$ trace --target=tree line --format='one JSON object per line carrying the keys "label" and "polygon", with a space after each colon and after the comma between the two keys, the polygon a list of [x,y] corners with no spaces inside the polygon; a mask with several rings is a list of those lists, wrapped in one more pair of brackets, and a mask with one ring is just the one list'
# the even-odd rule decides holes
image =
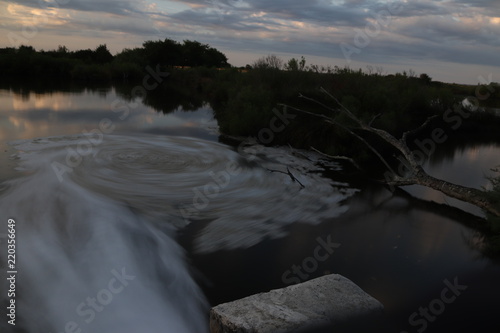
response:
{"label": "tree line", "polygon": [[130,49],[125,49],[115,55],[110,52],[106,44],[100,45],[93,49],[87,49],[71,51],[65,46],[60,46],[55,50],[37,50],[31,46],[22,45],[16,48],[0,48],[0,68],[1,78],[47,77],[65,79],[78,79],[98,81],[127,78],[134,79],[139,79],[143,76],[145,66],[159,66],[165,68],[177,66],[186,67],[202,67],[213,68],[230,67],[227,57],[223,53],[207,44],[203,44],[197,41],[185,40],[181,43],[167,38],[166,40],[148,41],[144,42],[141,47]]}

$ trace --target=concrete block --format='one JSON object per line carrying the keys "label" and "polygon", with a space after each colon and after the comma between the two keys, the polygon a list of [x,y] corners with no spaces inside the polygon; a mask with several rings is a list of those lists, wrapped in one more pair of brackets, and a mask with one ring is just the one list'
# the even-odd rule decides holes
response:
{"label": "concrete block", "polygon": [[210,333],[269,333],[302,332],[315,327],[342,325],[347,322],[376,318],[383,314],[383,305],[347,278],[337,274],[331,274],[302,283],[258,294],[213,307],[210,312]]}

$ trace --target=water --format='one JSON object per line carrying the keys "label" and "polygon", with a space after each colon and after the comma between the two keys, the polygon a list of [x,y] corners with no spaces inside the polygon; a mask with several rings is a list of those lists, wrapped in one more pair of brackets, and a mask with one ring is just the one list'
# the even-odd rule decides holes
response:
{"label": "water", "polygon": [[[4,126],[27,129],[18,136],[32,136],[30,122],[46,121],[48,132],[64,132],[75,123],[82,122],[87,129],[92,127],[85,114],[100,125],[92,129],[79,130],[81,134],[50,136],[44,138],[12,140],[9,144],[11,152],[7,169],[15,165],[15,171],[6,172],[13,177],[5,182],[0,205],[0,210],[5,219],[11,218],[16,221],[18,286],[17,306],[19,325],[30,333],[79,329],[90,332],[130,332],[146,330],[150,332],[205,332],[208,328],[206,299],[193,279],[183,251],[176,241],[176,233],[190,224],[203,223],[203,230],[192,239],[194,246],[193,253],[209,253],[219,250],[246,249],[264,240],[286,237],[286,226],[297,221],[318,224],[326,218],[338,216],[348,210],[342,201],[357,192],[345,184],[324,178],[319,174],[321,170],[312,159],[319,159],[313,154],[308,154],[311,161],[297,158],[295,150],[268,148],[252,145],[238,152],[228,146],[202,139],[215,131],[204,107],[190,115],[177,109],[163,124],[168,130],[177,122],[190,128],[194,124],[201,135],[196,138],[176,136],[149,135],[151,126],[141,124],[127,134],[129,124],[143,118],[152,126],[162,125],[162,119],[146,110],[128,116],[128,123],[118,125],[105,110],[106,104],[115,99],[114,91],[97,96],[91,92],[84,92],[73,98],[63,93],[35,97],[35,101],[30,97],[13,105],[14,109]],[[83,111],[70,107],[81,98],[89,100],[93,110]],[[43,111],[48,103],[52,105],[41,118],[35,115],[39,106]],[[288,171],[295,173],[296,178],[289,177]]]}
{"label": "water", "polygon": [[[417,332],[425,322],[409,322],[410,316],[440,296],[447,280],[468,287],[432,321],[426,321],[425,332],[476,330],[479,324],[497,328],[496,311],[500,306],[499,265],[481,254],[481,237],[471,226],[482,212],[450,200],[437,192],[416,187],[407,188],[415,197],[391,193],[378,185],[350,176],[335,164],[327,170],[317,163],[321,157],[287,148],[275,149],[252,145],[239,149],[218,143],[217,125],[208,106],[201,103],[185,111],[170,100],[168,108],[153,107],[127,98],[119,88],[72,89],[40,92],[0,90],[0,135],[4,143],[0,155],[0,179],[5,181],[0,189],[0,219],[16,219],[18,247],[18,320],[27,332],[62,332],[78,328],[85,332],[206,332],[208,306],[290,284],[290,279],[308,279],[330,273],[344,274],[383,303],[388,316],[382,332]],[[433,175],[474,187],[489,186],[485,176],[498,163],[500,148],[496,142],[449,142],[440,146],[425,167]],[[314,270],[293,275],[289,272],[313,254],[320,238],[338,244],[334,252]],[[456,211],[447,204],[457,205],[466,211]],[[11,329],[2,319],[0,327]],[[6,259],[2,253],[2,269]],[[0,239],[5,250],[5,238]]]}

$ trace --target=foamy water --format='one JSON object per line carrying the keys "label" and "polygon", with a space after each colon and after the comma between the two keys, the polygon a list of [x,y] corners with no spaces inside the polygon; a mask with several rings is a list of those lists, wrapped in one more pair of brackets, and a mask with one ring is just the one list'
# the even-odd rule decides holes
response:
{"label": "foamy water", "polygon": [[286,236],[285,226],[297,222],[315,224],[346,211],[348,207],[341,202],[356,192],[347,186],[322,177],[317,156],[286,149],[279,149],[250,145],[239,152],[217,143],[183,137],[141,137],[110,135],[92,144],[82,145],[86,139],[82,136],[45,138],[12,143],[19,152],[16,156],[22,176],[7,183],[8,188],[0,200],[1,217],[16,219],[18,252],[18,319],[28,332],[64,332],[67,327],[80,329],[84,332],[204,332],[208,330],[207,305],[203,295],[191,276],[183,250],[175,241],[175,232],[191,223],[203,221],[206,225],[193,241],[197,252],[207,253],[223,249],[245,248],[257,244],[265,238],[277,238]]}

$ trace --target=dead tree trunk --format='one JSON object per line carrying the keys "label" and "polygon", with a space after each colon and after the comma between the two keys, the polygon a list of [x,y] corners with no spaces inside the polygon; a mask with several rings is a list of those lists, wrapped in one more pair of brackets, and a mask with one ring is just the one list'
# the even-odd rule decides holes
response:
{"label": "dead tree trunk", "polygon": [[500,209],[492,204],[486,197],[484,192],[480,190],[459,185],[435,178],[429,175],[421,168],[418,172],[412,176],[401,180],[388,181],[387,184],[391,186],[419,185],[431,188],[435,190],[439,191],[448,196],[474,205],[496,216],[500,216]]}
{"label": "dead tree trunk", "polygon": [[383,130],[372,127],[371,124],[379,115],[375,116],[368,124],[362,121],[349,110],[340,103],[337,99],[322,88],[322,91],[334,100],[341,108],[332,108],[313,99],[304,96],[300,96],[316,103],[330,111],[337,113],[341,113],[349,117],[358,126],[355,129],[366,131],[375,134],[400,152],[402,161],[406,165],[410,172],[407,176],[402,176],[398,175],[380,153],[362,137],[356,133],[351,128],[339,123],[332,117],[306,111],[288,106],[287,107],[306,114],[321,118],[326,122],[338,126],[347,131],[365,144],[381,161],[387,168],[389,172],[386,176],[385,183],[391,187],[395,187],[413,185],[421,185],[439,191],[448,196],[477,206],[491,214],[500,217],[500,207],[496,207],[487,197],[484,192],[480,190],[459,185],[435,178],[426,173],[425,171],[417,161],[407,143],[408,136],[426,127],[436,116],[429,118],[425,123],[415,130],[404,133],[401,139],[398,139],[391,134]]}

